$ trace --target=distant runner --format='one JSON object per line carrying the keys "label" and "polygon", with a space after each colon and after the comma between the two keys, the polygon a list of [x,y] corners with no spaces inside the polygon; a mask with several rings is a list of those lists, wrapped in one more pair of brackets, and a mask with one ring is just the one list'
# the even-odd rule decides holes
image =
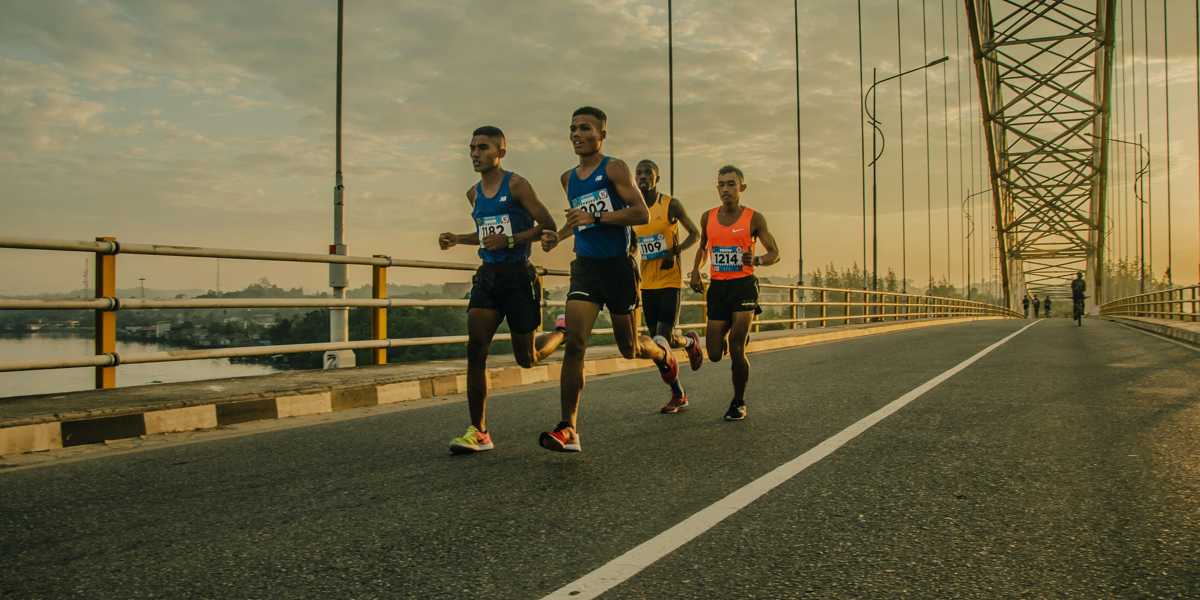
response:
{"label": "distant runner", "polygon": [[[638,162],[635,174],[637,184],[648,207],[650,223],[633,227],[641,259],[640,274],[642,313],[650,335],[663,337],[675,348],[685,348],[692,370],[698,370],[704,361],[697,334],[693,330],[682,336],[676,329],[681,305],[682,271],[679,259],[681,252],[695,244],[700,234],[679,200],[658,191],[659,168],[653,161],[645,159]],[[679,404],[677,400],[685,400],[685,396],[674,397],[660,411],[666,414],[674,414],[685,408],[687,404]],[[687,237],[680,243],[678,233],[680,223],[688,231]]]}
{"label": "distant runner", "polygon": [[[747,414],[744,395],[749,376],[750,365],[746,355],[747,338],[753,317],[762,312],[758,304],[759,290],[753,268],[775,264],[779,259],[778,247],[762,214],[740,204],[742,194],[747,188],[742,170],[728,164],[718,171],[717,188],[722,204],[702,215],[700,247],[696,253],[689,283],[694,291],[703,292],[700,270],[706,260],[710,262],[710,284],[706,298],[708,318],[705,337],[709,361],[719,362],[727,349],[731,359],[734,394],[724,418],[730,421],[743,420]],[[767,251],[761,257],[754,254],[756,240],[761,240]]]}
{"label": "distant runner", "polygon": [[541,433],[539,444],[548,450],[577,453],[581,450],[577,419],[584,381],[583,366],[589,337],[600,310],[608,307],[618,348],[625,358],[649,358],[657,365],[663,380],[671,386],[673,402],[686,405],[686,395],[678,380],[678,365],[666,338],[641,336],[635,331],[632,314],[638,303],[636,266],[629,252],[631,242],[630,227],[647,223],[650,216],[645,202],[634,183],[632,173],[624,161],[601,154],[606,134],[606,113],[595,107],[581,107],[572,114],[570,136],[579,165],[563,173],[561,183],[570,205],[565,226],[557,232],[542,232],[542,248],[549,252],[563,239],[575,235],[575,259],[571,264],[570,290],[567,297],[566,319],[567,339],[561,374],[561,420],[553,430]]}
{"label": "distant runner", "polygon": [[474,232],[466,234],[442,233],[438,241],[443,251],[457,244],[480,245],[478,253],[483,263],[474,275],[468,310],[468,360],[467,391],[471,424],[463,435],[450,441],[450,451],[456,455],[491,450],[494,446],[486,420],[487,381],[486,366],[490,345],[497,329],[503,320],[508,320],[514,356],[521,367],[528,368],[554,352],[565,338],[561,320],[556,330],[538,337],[535,344],[532,334],[541,323],[541,294],[533,267],[529,262],[531,242],[540,239],[543,230],[553,231],[556,223],[525,178],[501,168],[501,159],[506,155],[506,137],[499,128],[484,125],[473,132],[469,148],[474,170],[480,174],[480,181],[466,191],[466,195],[476,227]]}

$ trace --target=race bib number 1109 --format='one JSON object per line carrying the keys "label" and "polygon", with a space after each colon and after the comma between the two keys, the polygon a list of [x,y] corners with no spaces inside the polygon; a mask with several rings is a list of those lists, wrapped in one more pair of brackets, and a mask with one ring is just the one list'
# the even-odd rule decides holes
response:
{"label": "race bib number 1109", "polygon": [[667,255],[667,250],[664,235],[660,233],[652,235],[638,237],[639,250],[644,260],[650,260],[662,258]]}

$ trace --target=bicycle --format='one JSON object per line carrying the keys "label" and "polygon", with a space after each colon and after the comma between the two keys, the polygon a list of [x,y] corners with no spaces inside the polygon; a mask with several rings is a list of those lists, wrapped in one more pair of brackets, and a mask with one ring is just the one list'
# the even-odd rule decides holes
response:
{"label": "bicycle", "polygon": [[1084,312],[1084,299],[1088,296],[1082,296],[1073,299],[1073,313],[1072,318],[1077,322],[1077,326],[1082,327],[1082,319]]}

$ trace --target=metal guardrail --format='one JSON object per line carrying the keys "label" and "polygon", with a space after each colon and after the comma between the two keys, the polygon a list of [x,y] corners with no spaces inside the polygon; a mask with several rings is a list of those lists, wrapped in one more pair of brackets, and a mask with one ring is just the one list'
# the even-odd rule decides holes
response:
{"label": "metal guardrail", "polygon": [[1121,316],[1142,317],[1195,322],[1200,321],[1200,285],[1189,286],[1143,293],[1113,300],[1100,306],[1100,314],[1104,316]]}
{"label": "metal guardrail", "polygon": [[[0,362],[0,372],[86,367],[96,368],[96,389],[116,387],[115,369],[121,364],[151,363],[201,359],[242,357],[337,350],[373,350],[371,364],[387,364],[387,348],[467,343],[467,335],[402,338],[387,338],[387,309],[394,307],[467,307],[467,299],[407,299],[387,297],[387,270],[392,267],[442,270],[475,271],[479,264],[393,259],[385,255],[354,256],[122,243],[111,237],[97,238],[95,242],[11,237],[0,237],[0,248],[86,252],[95,254],[96,298],[85,300],[46,300],[0,299],[0,310],[94,310],[96,315],[94,333],[96,354],[75,359]],[[372,298],[200,299],[153,300],[116,297],[116,258],[120,254],[346,264],[372,267]],[[124,310],[282,308],[342,308],[369,308],[372,314],[371,340],[167,351],[130,354],[116,352],[116,314]],[[783,318],[756,318],[753,327],[758,332],[763,326],[784,325],[790,328],[873,322],[972,316],[997,316],[1021,318],[1015,311],[977,301],[891,292],[762,283],[760,289],[787,291],[786,300],[763,299],[764,314],[785,309]],[[536,267],[538,278],[569,276],[569,271]],[[705,302],[701,299],[682,301],[683,306],[700,306],[703,317]],[[704,329],[705,322],[680,324],[681,329]],[[565,301],[543,301],[543,308],[565,306]],[[612,328],[592,330],[594,334],[612,334]],[[494,340],[511,340],[508,334],[497,334]]]}

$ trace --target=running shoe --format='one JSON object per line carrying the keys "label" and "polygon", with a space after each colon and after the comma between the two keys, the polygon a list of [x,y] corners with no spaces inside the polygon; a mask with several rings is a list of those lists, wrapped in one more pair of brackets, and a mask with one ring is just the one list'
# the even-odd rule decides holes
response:
{"label": "running shoe", "polygon": [[739,421],[745,419],[747,415],[746,404],[735,401],[731,401],[729,408],[724,416],[724,420],[729,421]]}
{"label": "running shoe", "polygon": [[467,454],[485,451],[492,450],[494,447],[490,433],[479,431],[474,425],[470,425],[463,435],[452,440],[449,447],[452,454]]}
{"label": "running shoe", "polygon": [[671,384],[678,379],[678,362],[668,342],[664,336],[654,336],[653,341],[665,351],[666,355],[666,360],[665,369],[661,368],[659,370],[661,376],[664,382]]}
{"label": "running shoe", "polygon": [[690,366],[693,371],[698,370],[703,365],[703,351],[700,346],[699,338],[697,333],[693,331],[689,331],[684,335],[692,341],[691,345],[684,347],[689,359]]}
{"label": "running shoe", "polygon": [[566,318],[565,314],[558,314],[555,319],[555,330],[566,331]]}
{"label": "running shoe", "polygon": [[580,452],[581,450],[579,433],[566,422],[560,422],[553,431],[540,433],[539,443],[544,449],[560,452]]}
{"label": "running shoe", "polygon": [[673,394],[669,402],[660,409],[661,414],[676,414],[687,409],[688,405],[688,399],[686,393],[678,396]]}

